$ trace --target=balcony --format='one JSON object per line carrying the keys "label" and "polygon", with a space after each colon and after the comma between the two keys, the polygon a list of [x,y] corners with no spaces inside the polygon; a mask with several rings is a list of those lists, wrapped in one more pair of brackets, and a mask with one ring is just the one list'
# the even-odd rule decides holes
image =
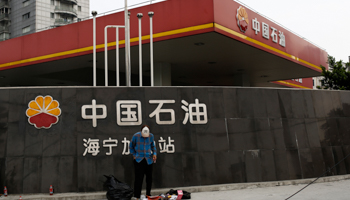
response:
{"label": "balcony", "polygon": [[9,3],[7,1],[3,1],[1,2],[0,3],[0,8],[7,7],[9,7]]}
{"label": "balcony", "polygon": [[4,34],[6,35],[0,35],[0,41],[2,41],[10,39],[10,35],[8,34]]}
{"label": "balcony", "polygon": [[0,26],[0,33],[7,32],[9,32],[9,27],[7,26]]}
{"label": "balcony", "polygon": [[77,4],[77,0],[63,0],[63,1],[72,3],[76,5]]}
{"label": "balcony", "polygon": [[1,13],[0,16],[0,21],[9,20],[9,14],[5,13]]}
{"label": "balcony", "polygon": [[61,13],[68,14],[72,15],[76,17],[77,15],[77,10],[73,8],[69,7],[61,6],[56,6],[55,9],[55,13]]}
{"label": "balcony", "polygon": [[61,26],[73,23],[76,21],[73,20],[59,19],[55,19],[55,26]]}

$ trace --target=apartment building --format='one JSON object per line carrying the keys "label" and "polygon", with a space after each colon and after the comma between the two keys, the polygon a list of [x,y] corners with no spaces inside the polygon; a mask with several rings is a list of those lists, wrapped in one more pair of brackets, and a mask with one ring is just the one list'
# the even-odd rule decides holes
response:
{"label": "apartment building", "polygon": [[0,0],[0,41],[36,32],[47,29],[49,27],[56,27],[79,21],[83,18],[89,17],[89,0]]}

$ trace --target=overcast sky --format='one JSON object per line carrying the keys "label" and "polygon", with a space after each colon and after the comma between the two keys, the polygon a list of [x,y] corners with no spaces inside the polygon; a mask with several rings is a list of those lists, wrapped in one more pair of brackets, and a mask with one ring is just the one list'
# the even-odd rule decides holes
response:
{"label": "overcast sky", "polygon": [[[329,55],[333,56],[338,60],[349,61],[350,51],[350,16],[349,12],[350,6],[350,0],[291,0],[287,1],[275,0],[240,0],[240,2],[261,14],[277,22],[286,28],[303,37],[327,51]],[[124,7],[124,0],[90,0],[90,10],[95,10],[99,13],[106,12]],[[128,6],[144,2],[150,2],[149,0],[128,0]],[[153,0],[152,2],[159,2],[159,0]]]}

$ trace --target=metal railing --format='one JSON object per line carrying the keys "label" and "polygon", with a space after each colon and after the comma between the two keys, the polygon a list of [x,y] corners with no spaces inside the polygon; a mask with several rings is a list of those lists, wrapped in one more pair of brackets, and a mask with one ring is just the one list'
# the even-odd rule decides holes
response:
{"label": "metal railing", "polygon": [[55,25],[65,25],[73,23],[77,21],[78,20],[68,20],[60,18],[61,19],[55,19]]}
{"label": "metal railing", "polygon": [[0,33],[3,32],[9,32],[9,27],[5,26],[0,26]]}
{"label": "metal railing", "polygon": [[62,0],[64,1],[71,2],[75,4],[77,4],[77,0]]}
{"label": "metal railing", "polygon": [[0,14],[0,20],[3,20],[7,18],[8,19],[9,18],[9,14],[5,13],[1,13],[3,14]]}
{"label": "metal railing", "polygon": [[77,10],[73,8],[69,7],[60,6],[56,6],[55,8],[55,12],[68,12],[72,13],[77,16]]}
{"label": "metal railing", "polygon": [[0,8],[5,6],[9,6],[8,2],[6,1],[4,2],[0,2]]}
{"label": "metal railing", "polygon": [[5,35],[5,37],[0,37],[0,41],[2,41],[10,39],[10,36],[9,35]]}

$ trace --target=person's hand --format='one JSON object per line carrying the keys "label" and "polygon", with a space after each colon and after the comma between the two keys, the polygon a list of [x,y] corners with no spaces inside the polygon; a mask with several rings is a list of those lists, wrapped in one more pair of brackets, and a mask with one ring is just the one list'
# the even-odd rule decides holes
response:
{"label": "person's hand", "polygon": [[157,158],[157,156],[155,155],[153,155],[153,162],[155,162]]}

